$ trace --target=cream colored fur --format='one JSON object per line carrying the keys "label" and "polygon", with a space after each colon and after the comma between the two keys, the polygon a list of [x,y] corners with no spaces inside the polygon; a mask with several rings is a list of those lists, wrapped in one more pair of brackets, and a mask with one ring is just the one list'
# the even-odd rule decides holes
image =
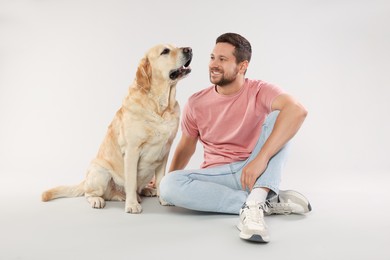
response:
{"label": "cream colored fur", "polygon": [[[157,45],[149,50],[139,64],[134,82],[129,88],[128,94],[123,101],[121,108],[117,111],[97,154],[90,165],[85,178],[79,185],[71,186],[61,186],[45,191],[42,195],[42,200],[47,201],[61,197],[72,197],[85,195],[92,208],[104,208],[106,200],[114,200],[125,201],[125,211],[129,213],[138,213],[142,211],[140,195],[149,196],[159,196],[159,184],[165,173],[170,148],[178,130],[179,118],[179,106],[176,100],[176,85],[178,81],[189,73],[191,69],[182,66],[191,61],[192,53],[190,48],[178,48],[171,45]],[[147,185],[155,177],[156,189]],[[173,70],[178,70],[176,77],[171,75]]]}

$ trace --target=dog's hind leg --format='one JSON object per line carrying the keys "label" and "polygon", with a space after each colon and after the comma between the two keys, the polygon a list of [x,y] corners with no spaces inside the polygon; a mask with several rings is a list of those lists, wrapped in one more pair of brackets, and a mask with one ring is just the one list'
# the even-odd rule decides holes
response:
{"label": "dog's hind leg", "polygon": [[104,208],[105,204],[104,195],[106,192],[109,183],[112,177],[108,170],[98,165],[93,163],[88,171],[86,178],[84,189],[85,189],[85,196],[87,200],[93,208]]}
{"label": "dog's hind leg", "polygon": [[126,195],[123,187],[116,185],[113,179],[111,179],[109,183],[106,191],[103,197],[104,197],[105,200],[110,201],[125,201]]}

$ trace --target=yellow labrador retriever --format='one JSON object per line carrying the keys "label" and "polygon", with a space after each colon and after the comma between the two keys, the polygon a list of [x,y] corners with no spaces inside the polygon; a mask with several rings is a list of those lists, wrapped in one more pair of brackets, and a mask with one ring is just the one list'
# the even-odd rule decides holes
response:
{"label": "yellow labrador retriever", "polygon": [[[176,86],[179,80],[183,78],[191,72],[190,65],[192,54],[191,48],[178,48],[171,45],[157,45],[149,50],[139,64],[134,82],[130,87],[128,93],[110,125],[96,157],[91,163],[85,178],[79,185],[71,186],[61,186],[45,191],[42,195],[42,200],[47,201],[62,197],[74,197],[84,195],[93,208],[103,208],[106,200],[125,200],[125,211],[129,213],[138,213],[142,211],[140,195],[151,196],[159,196],[159,184],[165,172],[169,151],[178,129],[180,109],[176,99]],[[147,185],[155,175],[156,190]],[[160,199],[161,204],[165,203]]]}

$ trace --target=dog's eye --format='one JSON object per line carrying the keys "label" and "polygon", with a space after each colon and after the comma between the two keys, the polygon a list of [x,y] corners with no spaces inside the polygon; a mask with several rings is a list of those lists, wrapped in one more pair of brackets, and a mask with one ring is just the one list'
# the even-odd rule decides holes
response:
{"label": "dog's eye", "polygon": [[170,50],[167,48],[165,48],[161,53],[161,55],[164,55],[169,54]]}

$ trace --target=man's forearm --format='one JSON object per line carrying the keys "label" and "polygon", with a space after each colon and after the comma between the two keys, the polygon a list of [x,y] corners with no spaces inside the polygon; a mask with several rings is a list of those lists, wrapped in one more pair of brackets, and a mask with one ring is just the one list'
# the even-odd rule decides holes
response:
{"label": "man's forearm", "polygon": [[178,144],[177,148],[176,149],[170,166],[169,171],[170,172],[177,170],[181,170],[185,168],[196,149],[197,138],[182,135],[182,137]]}
{"label": "man's forearm", "polygon": [[277,118],[272,132],[263,146],[257,157],[260,160],[264,160],[268,162],[270,158],[276,154],[299,130],[307,115],[307,110],[302,106],[298,104],[292,104],[287,106],[282,110],[280,112]]}
{"label": "man's forearm", "polygon": [[185,168],[189,161],[192,155],[192,154],[188,156],[183,153],[181,153],[178,151],[176,151],[173,158],[170,166],[169,171],[170,172],[177,170],[181,170]]}

